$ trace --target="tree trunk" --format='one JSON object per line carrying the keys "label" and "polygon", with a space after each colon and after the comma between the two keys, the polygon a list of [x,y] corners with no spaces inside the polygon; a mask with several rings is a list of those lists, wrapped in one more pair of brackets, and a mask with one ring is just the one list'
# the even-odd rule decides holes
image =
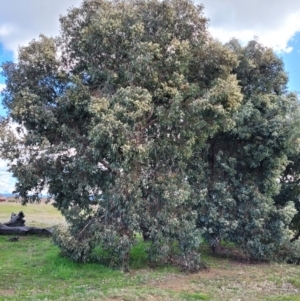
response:
{"label": "tree trunk", "polygon": [[12,212],[10,221],[7,222],[3,224],[0,223],[0,236],[1,234],[22,235],[31,234],[48,235],[52,235],[53,233],[53,229],[46,228],[30,227],[25,226],[25,222],[24,218],[25,216],[24,214],[21,210],[18,215],[13,213]]}
{"label": "tree trunk", "polygon": [[213,243],[211,245],[211,249],[214,254],[221,254],[222,250],[221,244],[221,240],[218,236],[217,238],[215,238]]}
{"label": "tree trunk", "polygon": [[141,225],[140,228],[142,230],[142,234],[144,241],[149,241],[150,239],[150,232],[148,227]]}

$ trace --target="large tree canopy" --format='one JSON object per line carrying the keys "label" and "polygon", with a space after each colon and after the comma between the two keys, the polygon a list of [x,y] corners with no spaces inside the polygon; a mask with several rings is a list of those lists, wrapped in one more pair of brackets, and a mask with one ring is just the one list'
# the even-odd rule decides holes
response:
{"label": "large tree canopy", "polygon": [[86,261],[92,258],[128,267],[128,255],[138,232],[150,240],[149,257],[153,260],[164,261],[168,260],[187,269],[197,269],[200,265],[197,249],[203,236],[214,245],[224,238],[239,243],[255,258],[270,258],[288,237],[288,226],[296,211],[288,199],[279,206],[274,204],[274,197],[280,192],[280,178],[289,163],[288,152],[291,143],[298,143],[295,129],[299,108],[295,95],[285,93],[287,79],[282,62],[271,50],[254,41],[243,47],[234,39],[224,46],[211,37],[207,30],[207,20],[203,15],[203,6],[195,6],[190,0],[129,0],[123,1],[85,0],[79,8],[70,9],[67,15],[61,18],[61,35],[55,39],[44,36],[19,49],[18,63],[9,62],[2,65],[3,73],[7,78],[3,102],[9,113],[9,118],[18,124],[16,135],[7,128],[2,138],[2,156],[11,161],[10,169],[17,178],[16,191],[25,203],[37,199],[40,192],[46,187],[55,205],[67,218],[70,228],[56,232],[55,240],[64,254],[78,261]]}

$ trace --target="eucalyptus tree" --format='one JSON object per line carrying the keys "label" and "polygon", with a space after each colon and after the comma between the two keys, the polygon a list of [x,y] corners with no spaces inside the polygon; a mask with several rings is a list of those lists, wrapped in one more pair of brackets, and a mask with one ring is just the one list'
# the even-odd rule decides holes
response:
{"label": "eucalyptus tree", "polygon": [[[224,46],[210,36],[202,6],[195,6],[190,0],[127,0],[123,1],[85,0],[80,7],[70,9],[66,16],[61,17],[61,34],[55,38],[41,36],[24,47],[20,47],[18,61],[3,64],[3,74],[7,79],[2,101],[9,112],[9,118],[17,124],[17,133],[6,128],[2,135],[2,156],[11,161],[10,168],[17,180],[16,191],[25,203],[38,199],[39,193],[46,188],[55,205],[68,220],[67,229],[57,229],[54,239],[64,254],[76,261],[96,260],[128,269],[130,251],[140,233],[149,241],[148,256],[152,261],[169,262],[188,270],[197,270],[201,265],[198,248],[203,237],[213,244],[223,238],[236,242],[254,257],[270,258],[287,236],[288,225],[295,212],[292,205],[286,203],[280,208],[275,206],[273,198],[279,191],[277,180],[288,163],[286,152],[290,143],[295,111],[299,110],[297,101],[285,92],[286,77],[281,62],[272,51],[252,42],[246,47],[241,47],[235,40]],[[8,124],[8,120],[2,120],[3,129]]]}
{"label": "eucalyptus tree", "polygon": [[[133,0],[123,1],[87,0],[78,8],[71,8],[67,15],[61,18],[61,35],[55,39],[44,36],[19,49],[18,63],[8,62],[3,65],[3,73],[7,79],[3,102],[8,110],[10,118],[19,125],[19,134],[14,137],[10,134],[3,139],[3,155],[12,161],[10,169],[17,178],[16,191],[25,202],[38,198],[38,194],[46,187],[50,197],[55,200],[54,204],[65,216],[69,224],[69,229],[56,231],[55,242],[62,248],[62,253],[78,261],[88,261],[92,258],[118,265],[127,270],[130,250],[136,241],[136,233],[141,233],[152,242],[148,251],[151,260],[168,261],[191,270],[199,268],[200,263],[197,249],[201,240],[201,230],[196,225],[198,196],[193,193],[193,186],[190,182],[188,161],[195,157],[194,152],[206,147],[206,141],[223,127],[230,128],[232,114],[240,104],[242,97],[236,76],[230,73],[237,64],[236,55],[211,38],[207,30],[207,20],[203,15],[203,7],[186,0],[149,1]],[[206,162],[197,159],[197,179],[201,181]]]}

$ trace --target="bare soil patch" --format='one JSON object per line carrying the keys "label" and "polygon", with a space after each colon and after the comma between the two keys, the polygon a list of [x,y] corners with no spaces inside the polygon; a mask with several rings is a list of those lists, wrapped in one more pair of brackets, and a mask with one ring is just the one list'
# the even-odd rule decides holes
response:
{"label": "bare soil patch", "polygon": [[6,289],[1,289],[0,292],[0,296],[13,296],[15,294],[14,290]]}

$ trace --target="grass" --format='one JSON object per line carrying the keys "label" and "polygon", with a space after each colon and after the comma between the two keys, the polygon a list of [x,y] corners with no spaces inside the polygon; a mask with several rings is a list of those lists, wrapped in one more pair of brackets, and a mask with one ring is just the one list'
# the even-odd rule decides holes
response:
{"label": "grass", "polygon": [[[145,251],[145,245],[141,242],[132,250],[130,261],[131,270],[128,274],[97,264],[76,264],[67,259],[60,256],[58,248],[54,246],[49,238],[32,236],[24,236],[17,242],[8,242],[9,236],[0,236],[0,300],[28,300],[32,301],[43,300],[100,300],[113,301],[150,300],[181,300],[185,301],[202,300],[241,300],[300,301],[300,267],[286,264],[252,264],[235,261],[229,258],[223,258],[212,256],[207,248],[203,247],[201,253],[204,260],[210,268],[196,274],[184,274],[171,267],[162,268],[154,270],[148,267]],[[52,226],[58,222],[64,222],[64,220],[54,208],[44,204],[22,207],[18,204],[7,203],[0,203],[0,222],[8,221],[11,211],[17,212],[21,210],[25,213],[26,224],[30,226],[32,221],[37,226],[45,225]]]}

